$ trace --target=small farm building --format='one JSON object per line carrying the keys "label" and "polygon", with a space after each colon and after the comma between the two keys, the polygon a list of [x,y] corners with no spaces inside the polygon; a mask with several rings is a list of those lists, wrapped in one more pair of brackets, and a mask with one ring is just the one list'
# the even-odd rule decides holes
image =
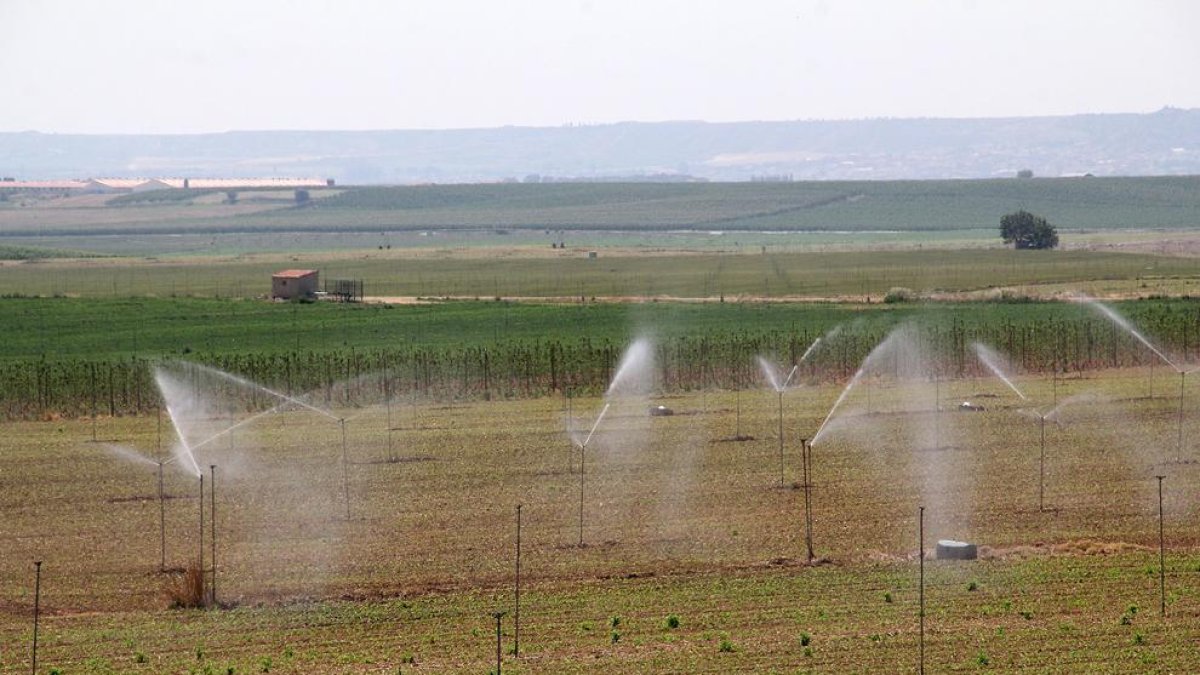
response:
{"label": "small farm building", "polygon": [[291,269],[278,272],[272,275],[272,298],[287,300],[301,298],[314,297],[318,289],[318,270]]}

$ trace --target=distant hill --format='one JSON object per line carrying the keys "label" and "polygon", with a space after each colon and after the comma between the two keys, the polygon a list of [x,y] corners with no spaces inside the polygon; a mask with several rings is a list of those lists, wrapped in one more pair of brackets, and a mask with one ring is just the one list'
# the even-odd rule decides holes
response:
{"label": "distant hill", "polygon": [[969,119],[899,119],[714,123],[696,122],[628,123],[550,128],[513,127],[431,131],[249,131],[186,135],[66,135],[31,132],[0,134],[0,175],[26,179],[165,176],[202,177],[322,176],[353,184],[429,182],[600,180],[750,180],[754,178],[808,180],[968,178],[1006,177],[1028,168],[1037,176],[1200,174],[1200,110],[1165,109],[1149,114],[1107,114],[1048,117]]}

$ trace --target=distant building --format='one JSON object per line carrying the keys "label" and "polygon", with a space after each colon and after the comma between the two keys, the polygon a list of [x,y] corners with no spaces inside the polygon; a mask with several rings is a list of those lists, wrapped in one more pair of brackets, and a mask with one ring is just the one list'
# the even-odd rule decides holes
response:
{"label": "distant building", "polygon": [[56,194],[68,195],[82,193],[87,186],[87,182],[72,180],[26,181],[7,179],[0,180],[0,190],[7,193]]}
{"label": "distant building", "polygon": [[272,275],[272,298],[287,300],[314,297],[318,289],[318,270],[291,269],[278,272]]}

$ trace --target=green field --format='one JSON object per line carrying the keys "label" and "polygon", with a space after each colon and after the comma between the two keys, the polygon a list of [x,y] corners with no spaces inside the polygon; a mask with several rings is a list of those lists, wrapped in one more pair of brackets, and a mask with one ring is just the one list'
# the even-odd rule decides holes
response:
{"label": "green field", "polygon": [[[1149,177],[1139,178],[1034,179],[690,184],[502,184],[344,188],[312,191],[313,205],[297,209],[286,194],[245,192],[238,204],[220,204],[216,193],[178,191],[122,196],[98,205],[55,207],[53,203],[0,207],[0,237],[44,245],[47,238],[93,237],[92,244],[103,246],[102,236],[243,236],[242,246],[255,241],[245,235],[269,233],[350,233],[384,235],[404,233],[473,231],[484,235],[526,231],[543,234],[538,243],[547,246],[561,231],[586,233],[589,245],[599,232],[696,232],[755,233],[781,231],[838,234],[840,240],[862,236],[904,241],[904,232],[973,233],[996,228],[1002,214],[1023,208],[1047,217],[1052,224],[1069,231],[1193,228],[1200,224],[1200,179],[1193,177]],[[169,238],[155,242],[157,251],[182,253]],[[730,246],[728,236],[715,240],[717,246]],[[219,243],[212,250],[229,250],[233,244]],[[279,250],[282,242],[275,243],[259,250]]]}
{"label": "green field", "polygon": [[0,266],[0,295],[117,297],[168,296],[262,297],[269,292],[270,273],[286,266],[319,268],[323,278],[363,279],[366,295],[477,298],[629,298],[664,297],[724,299],[781,297],[878,301],[894,286],[921,292],[957,292],[1110,279],[1137,281],[1134,291],[1152,295],[1160,284],[1170,284],[1174,292],[1200,282],[1200,271],[1192,259],[1166,256],[1082,251],[965,250],[949,251],[920,250],[807,253],[656,255],[602,255],[593,261],[574,251],[551,257],[484,255],[408,256],[379,251],[350,255],[255,259],[141,261],[103,258],[92,261],[40,261]]}
{"label": "green field", "polygon": [[[198,452],[201,465],[217,464],[218,591],[224,610],[169,609],[160,572],[154,466],[123,461],[90,442],[88,421],[9,424],[0,442],[4,528],[0,532],[0,641],[7,670],[26,668],[31,625],[32,560],[43,560],[40,664],[70,673],[145,672],[482,672],[494,660],[493,610],[513,610],[514,507],[523,505],[521,657],[505,656],[507,672],[710,672],[883,671],[916,668],[918,619],[917,506],[926,505],[926,546],[947,535],[982,543],[985,560],[969,563],[927,561],[927,667],[932,671],[987,668],[1087,672],[1197,669],[1195,635],[1200,628],[1199,537],[1194,526],[1194,417],[1186,419],[1184,454],[1175,451],[1175,398],[1144,399],[1145,370],[1105,371],[1058,381],[1058,397],[1093,396],[1047,429],[1046,511],[1038,511],[1037,423],[1020,411],[1028,407],[994,379],[943,380],[939,396],[947,405],[970,396],[988,404],[985,413],[930,413],[931,382],[905,385],[882,378],[848,396],[836,431],[814,448],[814,543],[826,565],[806,566],[797,436],[812,434],[839,391],[839,386],[808,386],[786,395],[786,489],[780,489],[774,393],[710,393],[652,398],[677,410],[672,418],[647,418],[643,401],[618,401],[588,453],[583,547],[577,547],[579,480],[565,430],[589,426],[601,403],[593,398],[573,400],[573,423],[561,398],[466,404],[374,405],[332,412],[347,417],[349,521],[345,517],[337,424],[312,413],[286,412],[263,419]],[[197,557],[195,481],[173,470],[166,475],[167,567],[177,567]],[[98,436],[153,455],[157,442],[154,416],[99,420]],[[1159,617],[1155,474],[1165,474],[1167,616]],[[1050,381],[1027,376],[1016,381],[1038,406],[1051,404]],[[219,414],[183,419],[194,434],[234,422]],[[915,440],[937,423],[944,447]],[[503,622],[505,651],[514,640],[511,613]],[[736,430],[754,440],[731,442]]]}
{"label": "green field", "polygon": [[[475,349],[514,343],[583,342],[621,345],[643,333],[664,341],[761,335],[812,339],[840,324],[856,339],[855,354],[873,345],[883,334],[900,323],[913,322],[934,329],[963,331],[981,337],[1013,330],[1022,335],[1035,336],[1039,352],[1050,338],[1040,332],[1047,327],[1062,334],[1065,326],[1094,324],[1097,341],[1109,334],[1112,325],[1095,312],[1075,303],[1041,302],[902,303],[885,305],[818,303],[595,303],[557,304],[490,302],[452,302],[414,305],[347,305],[332,303],[303,304],[185,298],[97,299],[0,299],[0,330],[8,337],[0,345],[0,360],[181,357],[185,355],[266,354],[354,349],[369,350],[405,347]],[[1190,355],[1200,350],[1200,302],[1185,299],[1114,302],[1114,306],[1160,344]],[[1135,342],[1121,332],[1122,350]]]}

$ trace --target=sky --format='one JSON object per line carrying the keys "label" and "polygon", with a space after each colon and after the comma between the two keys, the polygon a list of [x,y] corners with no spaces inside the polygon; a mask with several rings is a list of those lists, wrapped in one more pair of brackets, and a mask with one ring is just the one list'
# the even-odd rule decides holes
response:
{"label": "sky", "polygon": [[273,129],[419,129],[597,124],[625,121],[701,120],[712,121],[1021,116],[1152,111],[1168,106],[1200,109],[1200,2],[1161,0],[878,0],[207,0],[198,3],[157,0],[0,0],[0,130],[75,133],[183,133]]}

